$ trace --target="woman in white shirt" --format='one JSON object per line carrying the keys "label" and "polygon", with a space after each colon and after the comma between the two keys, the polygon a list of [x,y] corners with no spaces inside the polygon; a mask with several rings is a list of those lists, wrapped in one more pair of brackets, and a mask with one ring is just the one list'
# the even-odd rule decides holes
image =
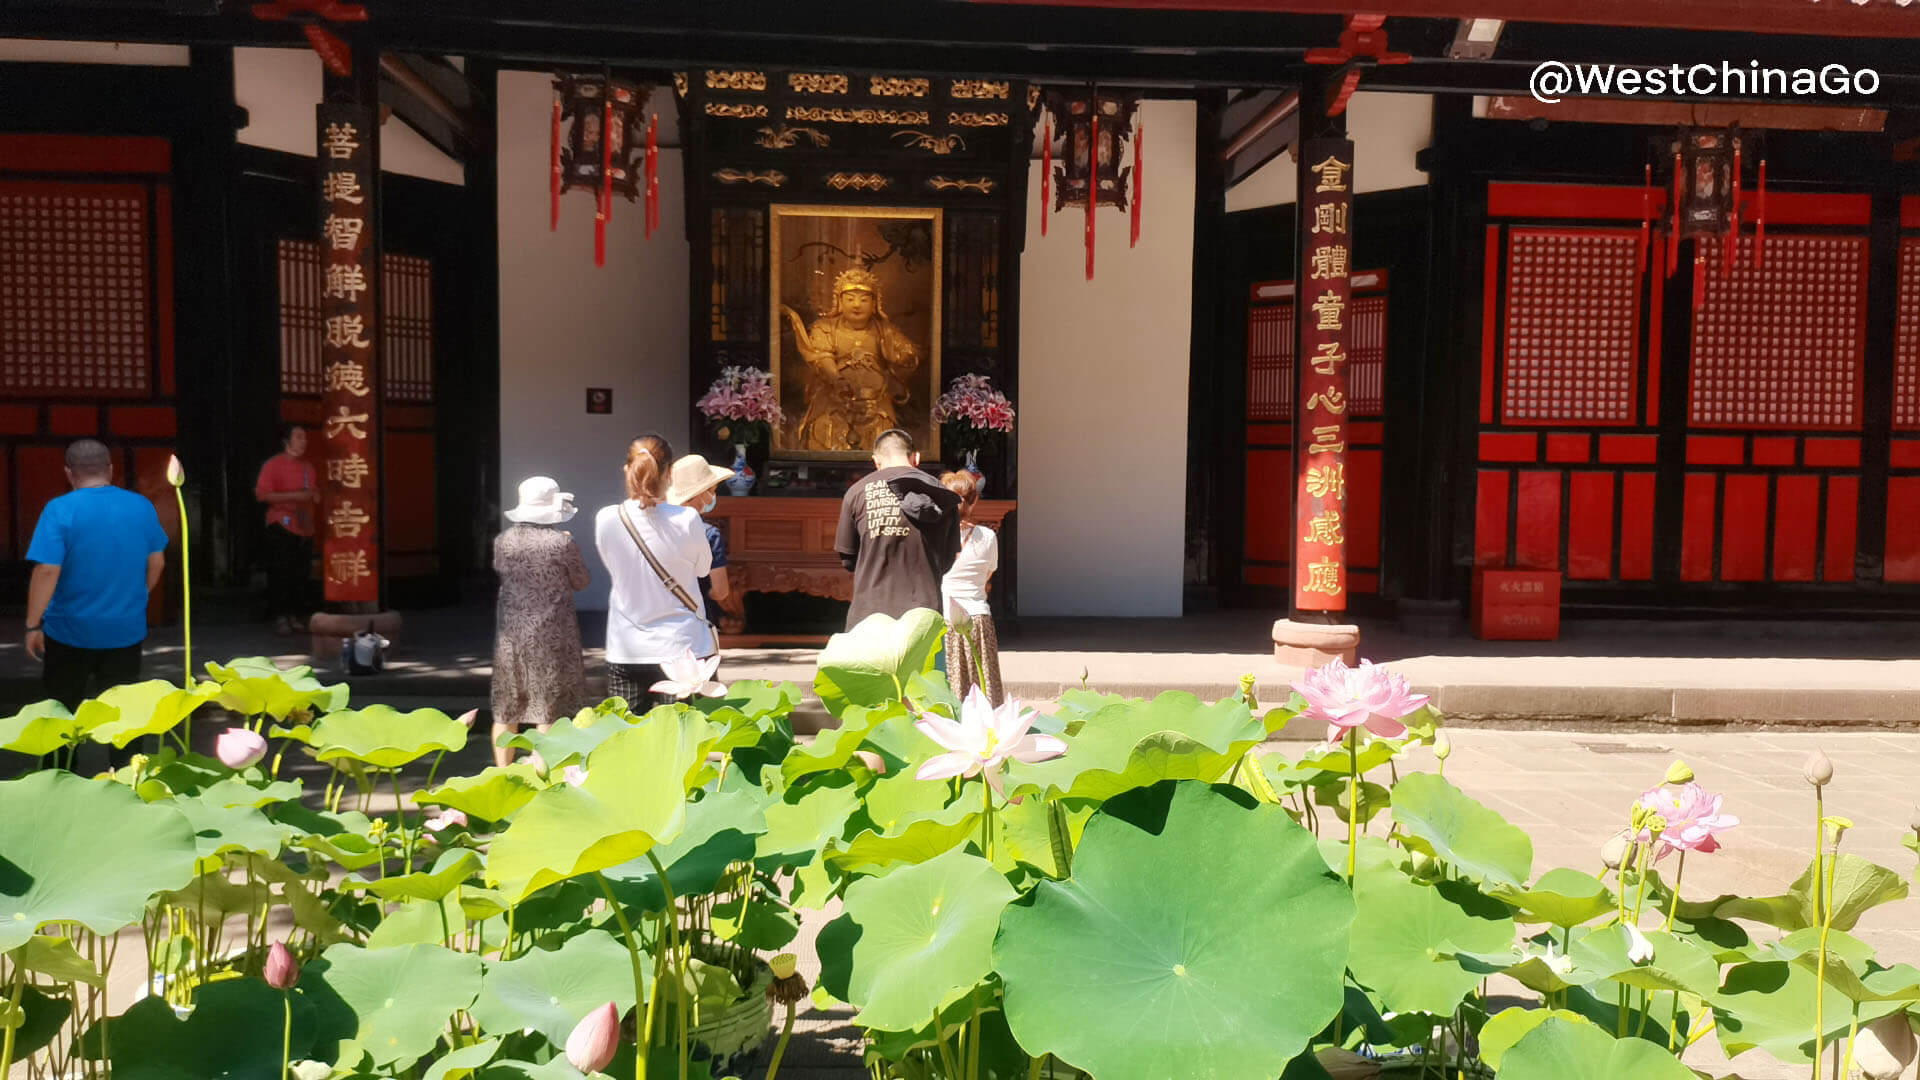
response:
{"label": "woman in white shirt", "polygon": [[942,484],[960,496],[962,547],[942,582],[943,601],[949,629],[944,638],[948,679],[954,694],[963,697],[977,685],[995,707],[1004,702],[996,634],[987,598],[987,585],[998,565],[997,537],[991,528],[973,522],[973,512],[979,496],[978,483],[971,472],[948,472],[941,477]]}
{"label": "woman in white shirt", "polygon": [[[699,512],[666,502],[671,447],[663,437],[646,433],[630,443],[625,467],[626,501],[599,509],[595,521],[595,543],[612,581],[605,649],[609,695],[625,698],[637,711],[672,699],[649,690],[666,677],[661,664],[691,654],[703,658],[717,653],[717,643],[698,606],[698,579],[711,571],[711,553]],[[640,550],[642,540],[674,584],[671,588]]]}

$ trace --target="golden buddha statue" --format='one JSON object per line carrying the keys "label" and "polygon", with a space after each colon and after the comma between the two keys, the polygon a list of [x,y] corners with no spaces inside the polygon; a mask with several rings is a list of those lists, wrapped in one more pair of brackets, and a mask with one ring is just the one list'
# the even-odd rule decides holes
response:
{"label": "golden buddha statue", "polygon": [[910,391],[905,379],[918,368],[921,350],[895,327],[883,310],[877,275],[858,267],[843,272],[835,279],[832,308],[807,329],[797,311],[782,305],[791,322],[798,351],[806,362],[805,409],[794,435],[796,447],[808,451],[867,451],[880,433],[897,426],[896,406],[907,401]]}

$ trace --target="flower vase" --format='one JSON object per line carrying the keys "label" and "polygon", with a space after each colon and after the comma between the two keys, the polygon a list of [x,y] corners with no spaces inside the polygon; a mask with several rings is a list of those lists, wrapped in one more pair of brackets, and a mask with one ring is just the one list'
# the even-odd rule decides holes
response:
{"label": "flower vase", "polygon": [[963,469],[972,475],[976,483],[976,488],[979,493],[984,494],[986,486],[986,480],[977,462],[977,456],[979,452],[977,449],[967,449],[964,454]]}
{"label": "flower vase", "polygon": [[743,496],[749,493],[755,482],[755,473],[747,461],[746,444],[738,443],[733,445],[736,452],[732,467],[733,476],[725,482],[730,495]]}

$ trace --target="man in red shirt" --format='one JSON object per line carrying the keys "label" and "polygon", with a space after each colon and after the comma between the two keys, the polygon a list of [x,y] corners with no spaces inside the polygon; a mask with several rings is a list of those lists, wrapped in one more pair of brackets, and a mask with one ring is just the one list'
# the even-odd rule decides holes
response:
{"label": "man in red shirt", "polygon": [[314,470],[304,458],[308,440],[307,431],[296,423],[282,426],[282,452],[269,459],[260,470],[255,489],[256,498],[267,506],[264,552],[268,581],[267,594],[269,613],[275,620],[276,632],[284,636],[304,626],[310,575],[314,512],[321,500]]}

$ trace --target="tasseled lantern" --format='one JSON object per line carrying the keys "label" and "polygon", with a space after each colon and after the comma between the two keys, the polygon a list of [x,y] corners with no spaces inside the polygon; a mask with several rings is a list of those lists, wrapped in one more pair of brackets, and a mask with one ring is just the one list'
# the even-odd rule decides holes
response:
{"label": "tasseled lantern", "polygon": [[[551,192],[550,228],[558,229],[560,195],[579,187],[594,193],[596,200],[595,227],[595,265],[604,265],[606,228],[616,192],[631,202],[644,197],[649,237],[657,220],[656,118],[648,117],[643,138],[642,115],[652,87],[604,74],[575,75],[559,74],[553,80],[556,96],[550,146]],[[634,160],[643,142],[647,150],[644,166]]]}
{"label": "tasseled lantern", "polygon": [[[1132,243],[1137,243],[1139,231],[1141,153],[1135,119],[1140,99],[1135,95],[1106,94],[1090,89],[1083,93],[1047,92],[1044,106],[1048,113],[1042,155],[1042,229],[1044,235],[1048,213],[1078,206],[1085,211],[1086,274],[1090,281],[1094,275],[1098,208],[1105,206],[1130,212]],[[1056,164],[1052,151],[1056,133],[1054,120],[1059,119],[1058,137],[1064,140],[1062,154]],[[1127,141],[1135,143],[1133,165],[1124,165]]]}
{"label": "tasseled lantern", "polygon": [[[1679,246],[1683,240],[1694,240],[1694,304],[1703,304],[1707,263],[1713,245],[1718,245],[1722,273],[1730,273],[1737,264],[1739,234],[1743,224],[1743,173],[1753,135],[1741,132],[1737,125],[1725,128],[1683,128],[1662,148],[1672,159],[1672,206],[1660,225],[1668,245],[1668,277],[1677,270]],[[1758,181],[1753,196],[1754,243],[1753,254],[1755,268],[1762,264],[1765,232],[1765,192],[1766,162],[1762,155],[1758,168]],[[1650,209],[1643,209],[1642,236],[1647,234],[1653,215]],[[1651,166],[1647,166],[1648,193],[1651,189]]]}

